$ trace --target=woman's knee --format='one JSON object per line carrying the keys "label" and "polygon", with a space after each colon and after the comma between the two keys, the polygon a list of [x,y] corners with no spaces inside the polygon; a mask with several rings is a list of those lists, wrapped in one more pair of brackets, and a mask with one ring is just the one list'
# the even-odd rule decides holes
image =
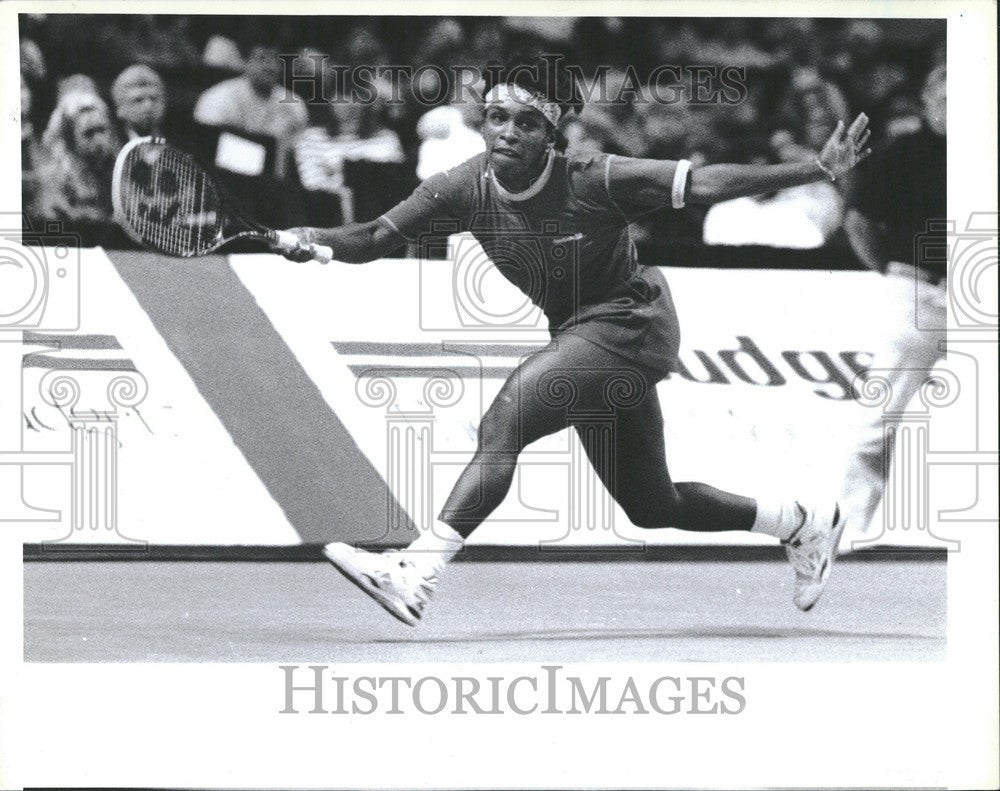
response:
{"label": "woman's knee", "polygon": [[712,494],[715,490],[709,485],[696,482],[680,482],[661,486],[653,494],[646,490],[638,494],[631,503],[622,503],[624,510],[634,525],[641,528],[650,529],[669,527],[689,529],[696,525],[700,511],[704,510],[704,504],[712,500]]}
{"label": "woman's knee", "polygon": [[516,452],[520,450],[518,418],[516,406],[512,403],[498,399],[487,411],[481,420],[478,431],[478,446],[480,450]]}
{"label": "woman's knee", "polygon": [[634,496],[618,500],[632,524],[642,529],[652,529],[681,526],[685,520],[683,512],[685,504],[680,493],[672,483],[658,488],[655,492],[646,491],[637,492]]}

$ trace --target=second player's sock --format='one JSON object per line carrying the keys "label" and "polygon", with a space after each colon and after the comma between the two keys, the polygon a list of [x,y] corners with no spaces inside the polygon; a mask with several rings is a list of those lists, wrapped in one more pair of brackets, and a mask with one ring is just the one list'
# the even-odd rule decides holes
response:
{"label": "second player's sock", "polygon": [[757,511],[751,532],[769,535],[787,541],[802,525],[806,517],[805,509],[797,502],[769,502],[762,500],[757,500]]}
{"label": "second player's sock", "polygon": [[443,568],[461,549],[464,545],[464,539],[459,533],[445,523],[436,519],[433,527],[421,533],[419,537],[407,547],[407,552],[414,553],[412,558],[415,563],[425,564],[436,569]]}

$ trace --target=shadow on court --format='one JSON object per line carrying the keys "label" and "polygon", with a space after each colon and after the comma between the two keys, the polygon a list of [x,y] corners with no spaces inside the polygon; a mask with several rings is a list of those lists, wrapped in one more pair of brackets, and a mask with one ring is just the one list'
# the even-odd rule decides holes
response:
{"label": "shadow on court", "polygon": [[838,563],[823,599],[810,614],[799,612],[791,602],[793,570],[784,562],[458,562],[449,567],[425,623],[415,629],[399,624],[325,563],[189,562],[27,562],[24,566],[24,657],[36,662],[352,662],[778,661],[936,661],[946,655],[946,559]]}
{"label": "shadow on court", "polygon": [[781,639],[793,640],[818,638],[831,639],[850,639],[854,638],[934,640],[939,639],[932,635],[897,633],[887,632],[883,633],[839,631],[826,629],[731,627],[679,629],[672,630],[654,629],[616,630],[612,629],[574,630],[528,630],[521,632],[483,633],[439,638],[415,637],[388,638],[375,640],[376,643],[451,643],[513,641],[551,641],[630,640],[690,638]]}

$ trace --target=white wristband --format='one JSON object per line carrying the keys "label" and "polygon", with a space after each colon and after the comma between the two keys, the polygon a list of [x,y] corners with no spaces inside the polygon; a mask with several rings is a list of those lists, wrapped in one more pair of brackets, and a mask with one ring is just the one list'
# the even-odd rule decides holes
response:
{"label": "white wristband", "polygon": [[691,162],[687,160],[680,160],[677,164],[672,184],[672,207],[676,209],[684,208],[685,204],[684,197],[688,174],[691,168]]}

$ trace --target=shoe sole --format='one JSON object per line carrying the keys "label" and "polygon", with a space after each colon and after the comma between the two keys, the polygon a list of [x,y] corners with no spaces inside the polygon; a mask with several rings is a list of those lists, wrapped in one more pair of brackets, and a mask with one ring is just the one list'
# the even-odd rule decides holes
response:
{"label": "shoe sole", "polygon": [[395,600],[387,596],[369,582],[367,575],[354,571],[351,567],[344,564],[342,559],[332,554],[328,547],[323,547],[323,553],[337,571],[346,579],[361,590],[390,614],[398,620],[407,625],[413,627],[419,625],[419,619],[416,619],[405,605],[401,605]]}
{"label": "shoe sole", "polygon": [[823,593],[832,573],[832,568],[838,554],[837,550],[848,520],[840,513],[838,505],[838,522],[834,529],[834,535],[832,541],[832,547],[826,568],[826,572],[820,583],[819,591],[813,601],[806,606],[799,608],[804,612],[809,612],[816,604],[822,596]]}

